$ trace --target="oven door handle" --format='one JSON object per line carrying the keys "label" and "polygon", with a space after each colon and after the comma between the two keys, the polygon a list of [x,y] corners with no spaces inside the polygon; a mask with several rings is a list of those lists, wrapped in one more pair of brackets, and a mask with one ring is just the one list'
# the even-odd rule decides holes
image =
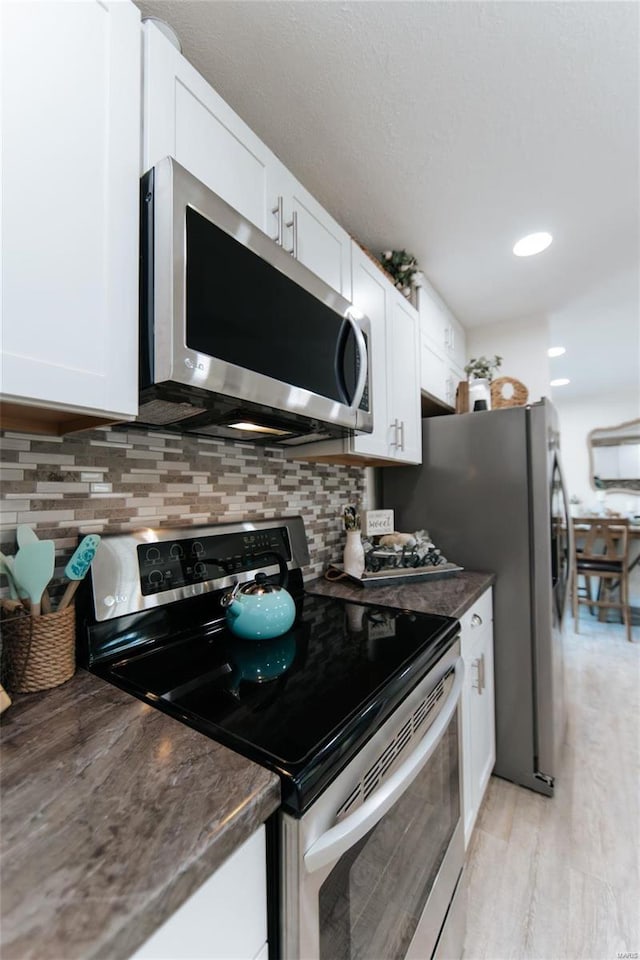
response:
{"label": "oven door handle", "polygon": [[378,789],[353,813],[321,835],[304,854],[305,868],[311,873],[337,860],[371,829],[387,813],[424,767],[435,751],[459,703],[464,679],[464,666],[462,658],[458,658],[454,667],[455,673],[454,682],[447,698],[441,707],[440,711],[416,749],[385,783]]}

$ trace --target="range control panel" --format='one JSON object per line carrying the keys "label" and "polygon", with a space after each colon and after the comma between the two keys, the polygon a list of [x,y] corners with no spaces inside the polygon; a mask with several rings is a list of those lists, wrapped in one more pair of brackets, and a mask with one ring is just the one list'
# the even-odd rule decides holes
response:
{"label": "range control panel", "polygon": [[288,562],[292,557],[288,533],[285,527],[272,528],[179,539],[137,545],[137,553],[141,594],[147,596],[186,586],[223,578],[239,573],[271,566],[276,562],[273,557],[260,557],[264,552],[275,551]]}

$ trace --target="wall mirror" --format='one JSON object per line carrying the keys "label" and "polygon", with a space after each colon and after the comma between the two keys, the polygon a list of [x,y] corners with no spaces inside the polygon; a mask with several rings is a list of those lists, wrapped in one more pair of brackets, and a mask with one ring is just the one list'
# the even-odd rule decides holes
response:
{"label": "wall mirror", "polygon": [[590,459],[590,481],[594,489],[622,492],[630,490],[640,491],[640,418],[612,427],[597,428],[590,432],[587,439]]}

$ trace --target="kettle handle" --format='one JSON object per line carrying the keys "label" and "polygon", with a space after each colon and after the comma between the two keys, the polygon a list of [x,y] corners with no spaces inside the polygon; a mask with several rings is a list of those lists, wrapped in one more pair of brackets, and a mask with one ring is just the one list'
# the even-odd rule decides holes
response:
{"label": "kettle handle", "polygon": [[271,550],[252,555],[252,559],[256,560],[268,557],[272,557],[277,560],[279,568],[280,579],[279,586],[286,590],[288,582],[288,569],[286,560],[282,554],[275,550]]}

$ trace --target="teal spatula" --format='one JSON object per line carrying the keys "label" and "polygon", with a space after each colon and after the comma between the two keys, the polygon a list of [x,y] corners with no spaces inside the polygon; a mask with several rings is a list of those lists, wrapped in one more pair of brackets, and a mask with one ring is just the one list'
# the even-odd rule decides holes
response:
{"label": "teal spatula", "polygon": [[[21,524],[16,529],[16,538],[18,546],[21,549],[28,544],[40,542],[38,537],[34,530],[29,525]],[[51,612],[51,605],[49,595],[45,587],[41,599],[42,611],[44,614]]]}
{"label": "teal spatula", "polygon": [[64,574],[70,581],[62,597],[58,609],[63,610],[69,605],[81,581],[89,570],[101,538],[97,535],[88,535],[82,540],[65,568]]}
{"label": "teal spatula", "polygon": [[31,612],[33,616],[39,616],[40,612],[42,595],[54,572],[55,550],[53,540],[30,543],[20,549],[14,559],[14,573],[17,583],[25,590],[31,601]]}

